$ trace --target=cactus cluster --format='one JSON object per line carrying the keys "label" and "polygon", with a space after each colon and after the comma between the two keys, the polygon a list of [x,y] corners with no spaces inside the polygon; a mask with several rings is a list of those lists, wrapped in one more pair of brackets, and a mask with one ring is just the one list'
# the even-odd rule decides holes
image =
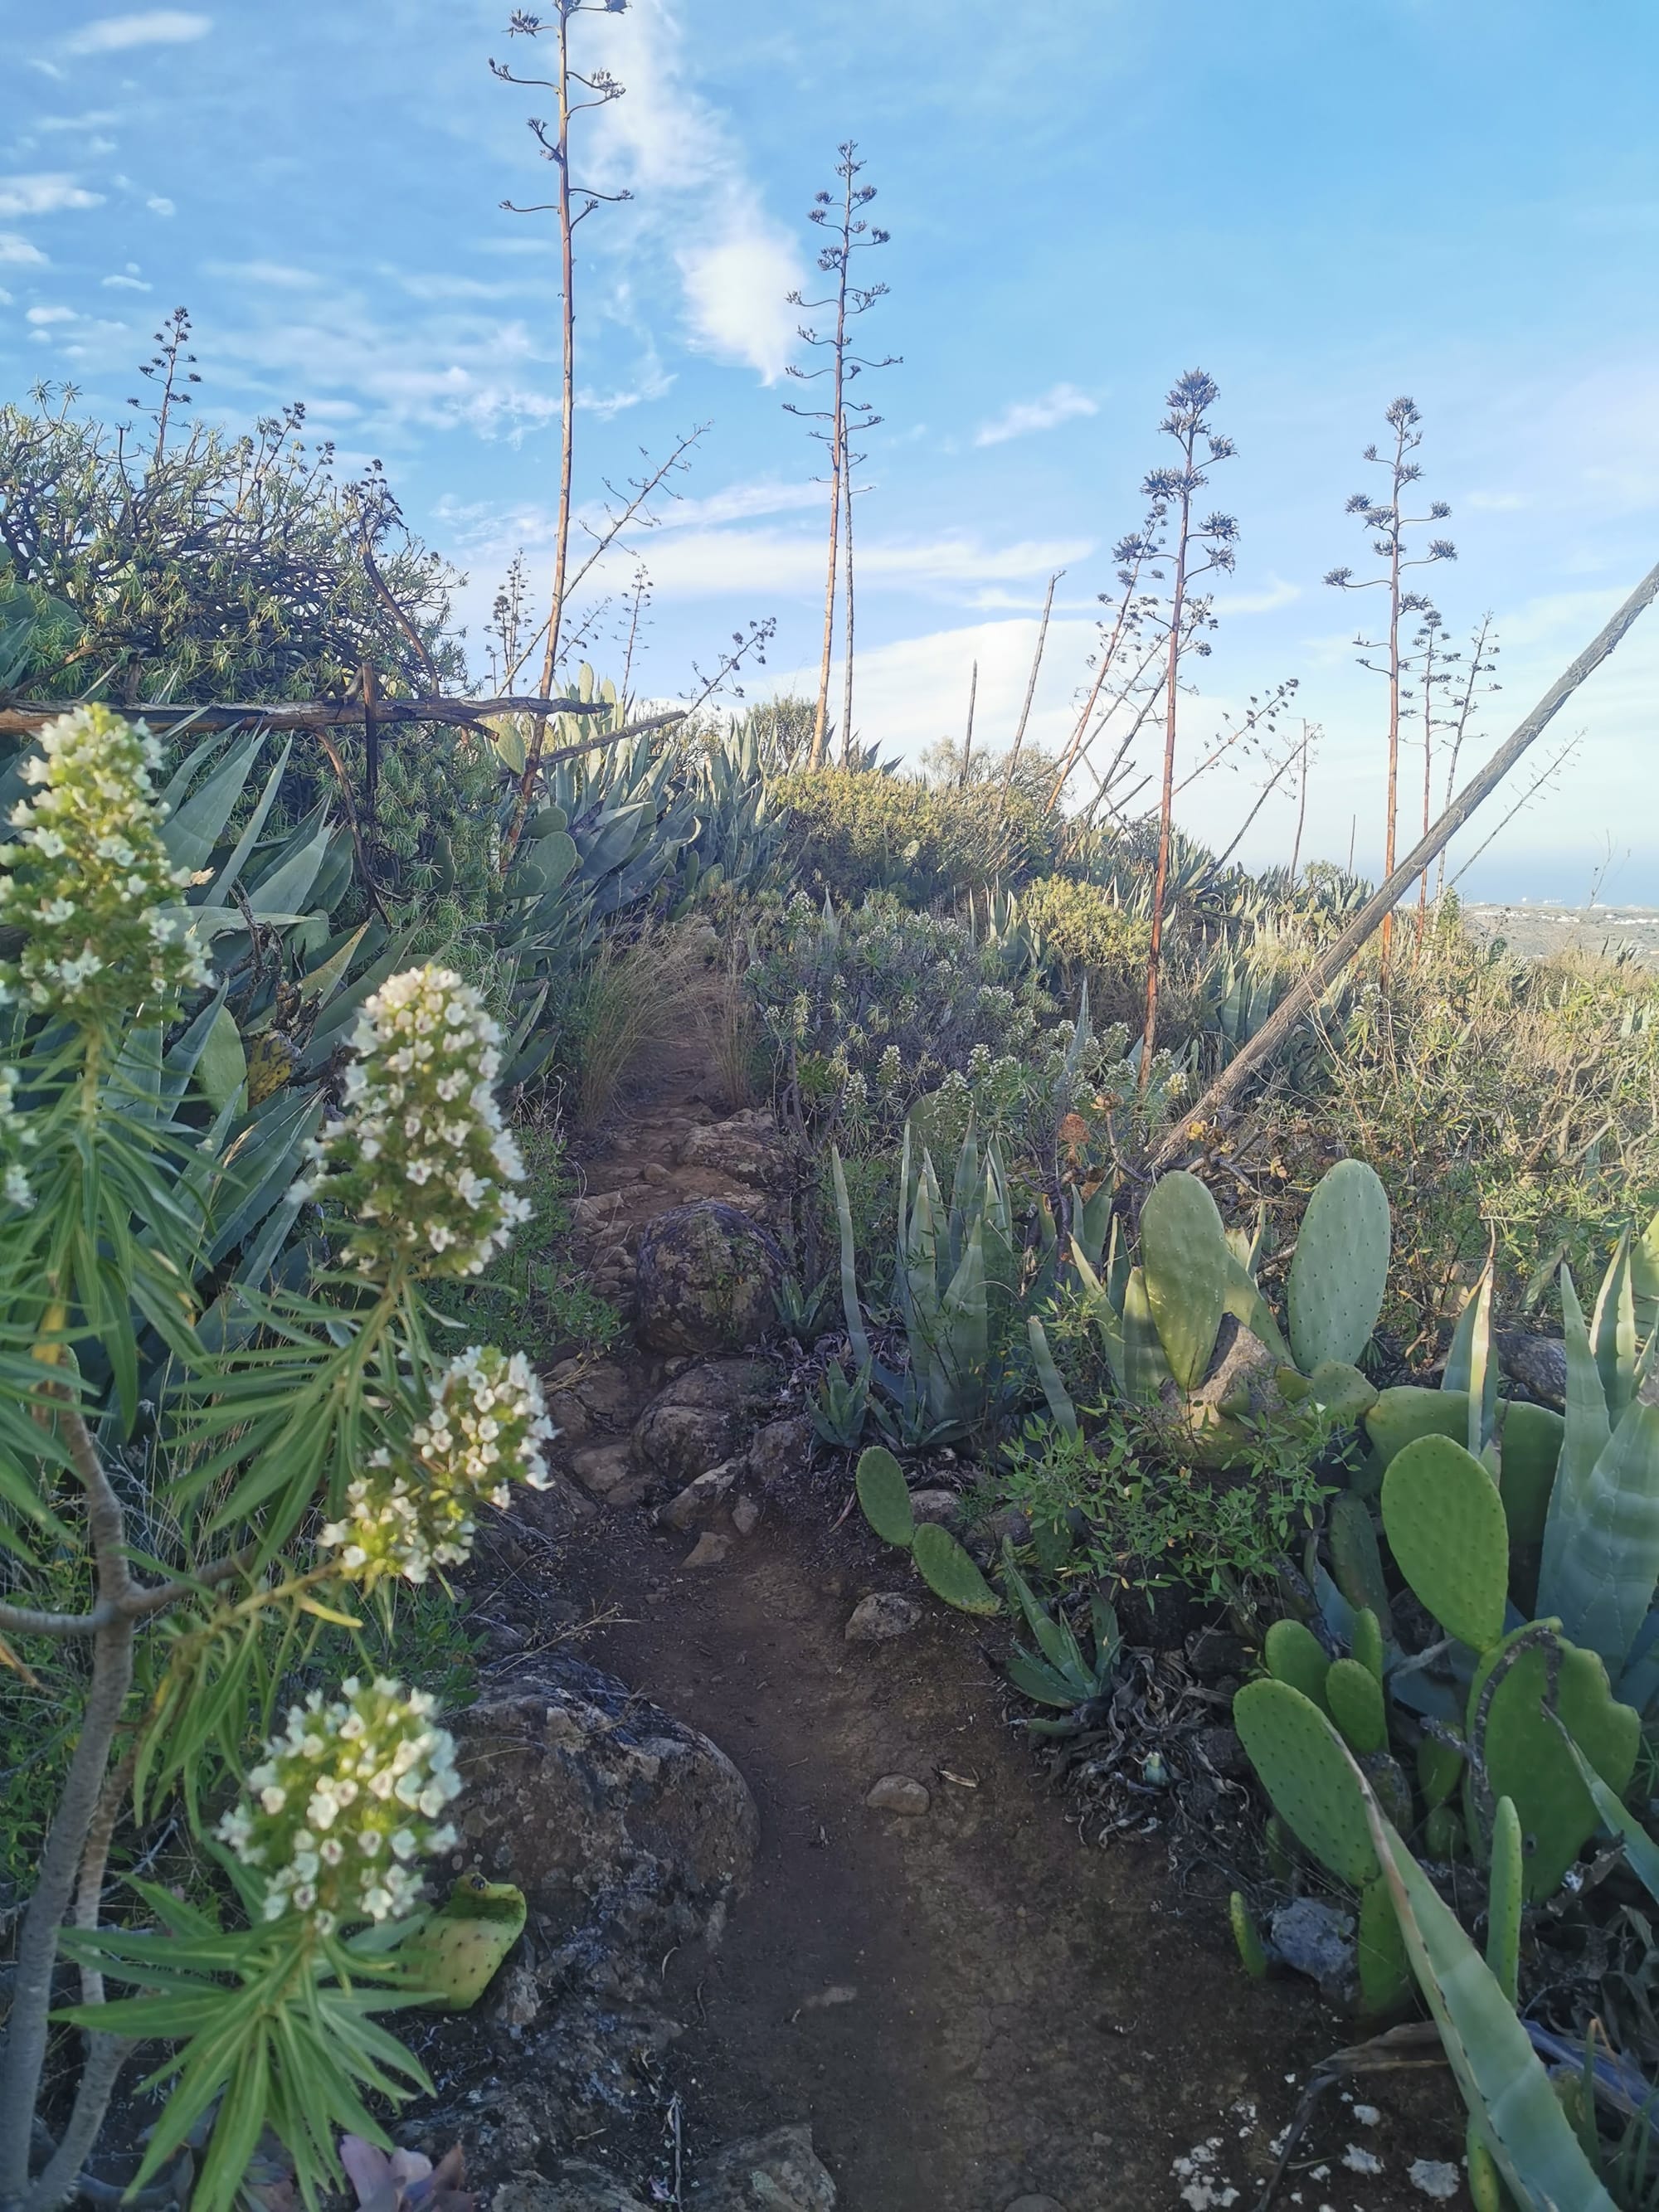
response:
{"label": "cactus cluster", "polygon": [[936,1595],[957,1609],[979,1615],[1000,1612],[1000,1601],[969,1553],[946,1529],[932,1522],[917,1524],[902,1470],[890,1451],[876,1446],[861,1454],[855,1477],[856,1493],[866,1518],[874,1533],[888,1544],[908,1553],[923,1579]]}
{"label": "cactus cluster", "polygon": [[[1165,1175],[1152,1188],[1140,1216],[1139,1264],[1132,1267],[1114,1236],[1101,1273],[1085,1239],[1073,1239],[1072,1266],[1090,1305],[1114,1381],[1130,1401],[1164,1407],[1184,1430],[1184,1446],[1200,1466],[1223,1468],[1246,1455],[1262,1418],[1297,1408],[1316,1431],[1351,1426],[1371,1407],[1377,1395],[1357,1367],[1380,1316],[1390,1249],[1388,1198],[1373,1170],[1358,1160],[1344,1160],[1328,1172],[1311,1194],[1287,1284],[1288,1340],[1255,1277],[1255,1249],[1241,1233],[1227,1231],[1206,1185],[1184,1170]],[[1031,1331],[1040,1376],[1057,1420],[1073,1428],[1076,1413],[1051,1375],[1039,1323]],[[1231,1352],[1218,1358],[1228,1317],[1237,1326]]]}

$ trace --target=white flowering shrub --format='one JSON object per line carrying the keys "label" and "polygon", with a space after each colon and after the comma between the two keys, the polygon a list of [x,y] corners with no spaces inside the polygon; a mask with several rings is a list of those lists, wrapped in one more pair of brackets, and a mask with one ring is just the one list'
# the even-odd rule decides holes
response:
{"label": "white flowering shrub", "polygon": [[[102,708],[68,714],[43,733],[0,865],[0,1662],[60,1677],[79,1741],[16,1932],[0,2080],[0,2203],[9,2212],[52,2212],[80,2187],[128,2055],[163,2039],[169,2098],[150,2130],[134,2187],[144,2191],[192,2144],[191,2212],[232,2212],[262,2132],[281,2142],[308,2209],[340,2180],[336,2142],[427,2080],[370,2015],[407,1999],[429,1860],[454,1848],[455,1750],[429,1696],[385,1677],[317,1686],[331,1638],[360,1626],[362,1601],[460,1565],[515,1485],[544,1483],[550,1423],[527,1360],[484,1346],[436,1352],[423,1283],[476,1274],[526,1215],[518,1152],[495,1099],[500,1039],[474,991],[439,965],[392,976],[362,1009],[339,1100],[298,1194],[325,1253],[310,1281],[264,1291],[208,1268],[217,1189],[165,1082],[167,1042],[216,1019],[185,894],[163,841],[154,742]],[[106,1884],[106,1862],[123,1824],[165,1819],[196,1841],[217,1916],[147,1885]],[[41,2109],[51,2018],[88,2032],[79,2087]],[[74,1926],[76,1897],[104,1894],[131,1908],[131,1924]],[[61,2012],[65,1960],[82,1968],[82,2003]],[[309,1677],[297,1698],[283,1675],[302,1658]],[[81,1612],[54,1611],[64,1590],[88,1592]],[[216,1301],[204,1316],[192,1285],[206,1279]],[[125,1808],[113,1831],[100,1799]]]}
{"label": "white flowering shrub", "polygon": [[100,706],[66,714],[43,732],[40,758],[27,763],[22,774],[39,795],[18,803],[9,817],[15,839],[0,848],[0,921],[27,933],[18,959],[0,962],[0,988],[84,1026],[118,1019],[143,1006],[164,1008],[178,992],[207,981],[206,956],[189,934],[179,898],[190,871],[173,869],[159,834],[162,813],[151,794],[150,777],[161,757],[157,742]]}
{"label": "white flowering shrub", "polygon": [[223,1816],[216,1832],[246,1869],[255,1869],[265,1886],[262,1916],[270,1922],[295,1912],[326,1936],[343,1924],[405,1917],[419,1902],[422,1861],[453,1845],[456,1832],[441,1817],[462,1785],[454,1768],[453,1738],[433,1721],[434,1699],[382,1677],[366,1687],[354,1677],[343,1683],[341,1699],[327,1704],[316,1690],[289,1711],[284,1735],[270,1741],[246,1778],[247,1796]]}
{"label": "white flowering shrub", "polygon": [[510,1187],[524,1176],[518,1148],[502,1123],[491,1087],[500,1070],[499,1030],[472,990],[453,971],[430,965],[395,976],[366,1003],[352,1042],[356,1056],[346,1078],[345,1112],[313,1146],[319,1166],[306,1188],[354,1217],[347,1255],[368,1273],[392,1264],[423,1275],[477,1275],[528,1210]]}
{"label": "white flowering shrub", "polygon": [[479,1500],[504,1508],[514,1479],[542,1489],[550,1479],[540,1446],[554,1435],[539,1382],[523,1354],[473,1346],[452,1361],[439,1378],[429,1411],[412,1429],[406,1456],[381,1445],[372,1454],[368,1471],[348,1486],[346,1514],[320,1530],[319,1545],[337,1548],[343,1570],[368,1581],[390,1574],[419,1584],[435,1566],[461,1564],[470,1554]]}

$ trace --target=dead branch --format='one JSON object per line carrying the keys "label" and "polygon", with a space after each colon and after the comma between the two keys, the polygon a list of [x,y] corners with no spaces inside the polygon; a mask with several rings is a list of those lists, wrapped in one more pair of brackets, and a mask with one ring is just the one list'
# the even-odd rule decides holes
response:
{"label": "dead branch", "polygon": [[1370,939],[1417,877],[1493,792],[1589,676],[1608,658],[1643,611],[1659,596],[1659,563],[1654,565],[1591,643],[1577,657],[1419,842],[1404,859],[1287,996],[1255,1036],[1246,1044],[1188,1115],[1182,1115],[1152,1157],[1152,1166],[1161,1167],[1182,1148],[1191,1124],[1211,1121],[1239,1091],[1249,1075],[1270,1057]]}

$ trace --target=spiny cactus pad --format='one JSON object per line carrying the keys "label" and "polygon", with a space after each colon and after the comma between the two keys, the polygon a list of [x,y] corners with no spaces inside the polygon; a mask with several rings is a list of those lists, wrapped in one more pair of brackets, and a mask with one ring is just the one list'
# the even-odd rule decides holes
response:
{"label": "spiny cactus pad", "polygon": [[1378,1392],[1357,1367],[1334,1358],[1322,1362],[1309,1376],[1310,1393],[1319,1406],[1327,1422],[1333,1428],[1349,1428],[1357,1424],[1377,1399]]}
{"label": "spiny cactus pad", "polygon": [[1237,1731],[1277,1811],[1305,1847],[1332,1872],[1357,1888],[1376,1874],[1377,1867],[1359,1775],[1328,1719],[1309,1698],[1285,1683],[1268,1677],[1247,1683],[1234,1698],[1233,1714]]}
{"label": "spiny cactus pad", "polygon": [[1425,1853],[1431,1861],[1449,1862],[1463,1857],[1467,1853],[1467,1838],[1462,1818],[1449,1805],[1442,1804],[1436,1807],[1427,1814],[1423,1831]]}
{"label": "spiny cactus pad", "polygon": [[1352,1492],[1340,1492],[1331,1503],[1328,1517],[1328,1538],[1334,1578],[1350,1607],[1355,1610],[1369,1608],[1382,1624],[1389,1619],[1389,1598],[1373,1519],[1368,1505]]}
{"label": "spiny cactus pad", "polygon": [[933,1593],[955,1608],[975,1614],[993,1614],[1000,1611],[1000,1601],[969,1555],[950,1533],[939,1524],[927,1522],[915,1530],[911,1549],[915,1563]]}
{"label": "spiny cactus pad", "polygon": [[1369,1756],[1382,1750],[1387,1744],[1387,1722],[1382,1687],[1377,1677],[1356,1658],[1342,1656],[1333,1662],[1325,1679],[1325,1698],[1333,1719],[1356,1754]]}
{"label": "spiny cactus pad", "polygon": [[[1567,1747],[1545,1708],[1552,1653],[1536,1644],[1521,1653],[1499,1682],[1487,1711],[1482,1749],[1493,1793],[1513,1799],[1523,1835],[1531,1840],[1524,1864],[1524,1894],[1534,1904],[1553,1895],[1598,1824],[1598,1815]],[[1589,1764],[1621,1797],[1631,1781],[1639,1743],[1640,1716],[1613,1698],[1600,1656],[1561,1641],[1554,1709]],[[1469,1725],[1473,1730],[1486,1681],[1511,1643],[1529,1632],[1522,1628],[1477,1668],[1470,1690]]]}
{"label": "spiny cactus pad", "polygon": [[1468,1394],[1403,1384],[1383,1390],[1362,1418],[1362,1425],[1380,1462],[1386,1467],[1407,1444],[1425,1435],[1437,1434],[1464,1442],[1468,1427]]}
{"label": "spiny cactus pad", "polygon": [[1508,1583],[1508,1532],[1501,1501],[1489,1474],[1463,1447],[1444,1436],[1423,1436],[1401,1451],[1388,1468],[1382,1490],[1382,1525],[1396,1563],[1413,1591],[1448,1633],[1478,1651],[1487,1650],[1503,1634]]}
{"label": "spiny cactus pad", "polygon": [[1284,1618],[1270,1626],[1264,1640],[1263,1658],[1271,1676],[1298,1690],[1321,1710],[1325,1710],[1325,1684],[1331,1663],[1330,1658],[1310,1630],[1303,1622]]}
{"label": "spiny cactus pad", "polygon": [[1486,1962],[1512,2006],[1517,2000],[1519,1943],[1523,1892],[1523,1847],[1520,1821],[1514,1802],[1506,1796],[1498,1800],[1493,1826],[1488,1890]]}
{"label": "spiny cactus pad", "polygon": [[1425,1735],[1418,1743],[1416,1762],[1419,1785],[1425,1803],[1431,1808],[1447,1802],[1462,1778],[1466,1762],[1459,1751],[1438,1738]]}
{"label": "spiny cactus pad", "polygon": [[1236,1943],[1245,1971],[1254,1979],[1265,1980],[1267,1972],[1267,1960],[1255,1923],[1246,1901],[1240,1893],[1233,1892],[1230,1900],[1230,1919]]}
{"label": "spiny cactus pad", "polygon": [[885,1541],[901,1549],[909,1549],[916,1531],[908,1490],[901,1467],[892,1453],[881,1446],[866,1449],[860,1457],[854,1484],[861,1509],[874,1532]]}
{"label": "spiny cactus pad", "polygon": [[1374,1331],[1382,1310],[1391,1243],[1391,1223],[1387,1194],[1374,1170],[1359,1160],[1338,1161],[1315,1188],[1304,1213],[1291,1268],[1287,1296],[1291,1348],[1298,1368],[1310,1375],[1325,1361],[1357,1362]]}
{"label": "spiny cactus pad", "polygon": [[1383,2016],[1401,2009],[1413,1998],[1415,1984],[1394,1904],[1385,1881],[1380,1873],[1366,1881],[1361,1890],[1358,1935],[1358,1960],[1360,2009],[1369,2016]]}
{"label": "spiny cactus pad", "polygon": [[1565,1427],[1562,1415],[1547,1407],[1514,1401],[1500,1407],[1500,1490],[1512,1546],[1541,1545],[1549,1503]]}
{"label": "spiny cactus pad", "polygon": [[1141,1261],[1148,1301],[1164,1354],[1175,1379],[1184,1390],[1194,1389],[1205,1376],[1224,1310],[1231,1273],[1231,1257],[1221,1218],[1210,1192],[1194,1176],[1176,1171],[1160,1177],[1146,1200],[1140,1218]]}
{"label": "spiny cactus pad", "polygon": [[1370,1672],[1379,1685],[1383,1682],[1385,1671],[1385,1649],[1382,1630],[1376,1613],[1368,1607],[1360,1608],[1353,1616],[1351,1643],[1352,1657]]}

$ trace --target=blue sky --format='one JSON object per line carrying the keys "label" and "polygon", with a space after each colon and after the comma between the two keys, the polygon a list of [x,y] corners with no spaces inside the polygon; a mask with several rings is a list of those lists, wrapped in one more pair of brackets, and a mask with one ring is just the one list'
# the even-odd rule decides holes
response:
{"label": "blue sky", "polygon": [[[1067,7],[963,0],[781,8],[773,0],[635,0],[626,15],[586,19],[584,48],[629,88],[593,125],[583,174],[636,197],[585,226],[579,282],[583,492],[708,422],[684,498],[640,544],[655,582],[644,686],[672,696],[742,618],[775,614],[780,633],[758,689],[811,679],[823,592],[817,453],[783,408],[795,316],[781,295],[809,272],[806,208],[852,134],[893,234],[872,342],[896,354],[861,477],[859,724],[899,750],[960,727],[976,658],[981,739],[1004,743],[1017,715],[1047,576],[1064,568],[1032,733],[1052,740],[1066,726],[1113,540],[1134,523],[1167,384],[1201,363],[1223,388],[1217,419],[1240,448],[1213,488],[1242,526],[1213,656],[1184,715],[1192,759],[1230,705],[1289,675],[1324,737],[1310,784],[1307,851],[1376,863],[1382,751],[1381,681],[1353,666],[1357,608],[1319,580],[1364,550],[1343,508],[1389,399],[1408,392],[1425,412],[1426,490],[1449,501],[1459,561],[1433,580],[1454,633],[1492,609],[1504,649],[1487,742],[1526,708],[1659,553],[1659,20],[1649,0],[1075,0]],[[543,572],[556,477],[557,321],[551,225],[498,211],[548,183],[523,123],[532,99],[490,79],[507,10],[471,0],[289,0],[274,8],[8,9],[0,27],[0,390],[70,377],[117,415],[159,315],[181,301],[194,313],[204,407],[234,422],[297,398],[349,460],[380,454],[414,525],[469,573],[465,604],[476,629],[516,546]],[[1609,900],[1659,899],[1659,612],[1562,717],[1583,738],[1570,767],[1465,878],[1477,894],[1583,896],[1599,864]],[[1224,843],[1254,795],[1248,781],[1215,775],[1187,795],[1188,826]],[[1295,808],[1274,798],[1243,849],[1257,861],[1287,854]]]}

